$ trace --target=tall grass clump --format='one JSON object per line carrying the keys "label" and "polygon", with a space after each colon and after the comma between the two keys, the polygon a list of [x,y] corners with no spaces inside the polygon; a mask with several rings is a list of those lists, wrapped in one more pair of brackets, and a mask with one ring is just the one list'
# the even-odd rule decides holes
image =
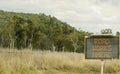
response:
{"label": "tall grass clump", "polygon": [[[88,60],[84,59],[84,54],[68,52],[57,52],[45,51],[41,51],[23,50],[18,50],[20,51],[13,49],[15,50],[4,49],[0,49],[0,74],[100,74],[101,62],[100,60]],[[109,74],[119,74],[120,72],[120,61],[118,60],[105,60],[104,73]]]}

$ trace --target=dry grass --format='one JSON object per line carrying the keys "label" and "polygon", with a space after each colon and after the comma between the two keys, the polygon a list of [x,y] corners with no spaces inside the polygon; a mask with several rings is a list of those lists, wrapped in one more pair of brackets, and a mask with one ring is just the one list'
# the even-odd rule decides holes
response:
{"label": "dry grass", "polygon": [[[2,49],[0,49],[0,74],[100,74],[100,70],[101,62],[100,60],[85,60],[84,58],[84,54],[77,53],[59,52],[42,51],[36,51],[24,50],[20,51],[16,50]],[[106,62],[104,72],[107,74],[120,74],[120,61],[118,60],[107,60],[106,59],[105,64]]]}

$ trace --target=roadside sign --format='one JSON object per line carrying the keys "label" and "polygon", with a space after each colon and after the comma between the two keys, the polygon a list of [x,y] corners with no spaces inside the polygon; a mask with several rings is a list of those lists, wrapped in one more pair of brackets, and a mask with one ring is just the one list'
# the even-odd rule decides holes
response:
{"label": "roadside sign", "polygon": [[85,40],[85,58],[88,59],[119,59],[119,37],[111,35],[91,35],[93,36],[86,37]]}

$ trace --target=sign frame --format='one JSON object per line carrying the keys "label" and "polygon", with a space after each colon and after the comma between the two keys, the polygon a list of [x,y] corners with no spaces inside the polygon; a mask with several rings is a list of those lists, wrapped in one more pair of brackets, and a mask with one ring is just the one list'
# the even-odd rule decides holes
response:
{"label": "sign frame", "polygon": [[[97,35],[85,36],[85,38],[84,42],[85,40],[84,44],[85,42],[84,47],[85,59],[119,59],[119,55],[120,43],[119,44],[120,40],[120,37],[118,36],[114,36],[110,34],[100,34],[102,35]],[[117,49],[117,53],[118,51],[117,55],[118,54],[116,58],[113,58],[113,56],[110,58],[102,58],[104,57],[100,58],[93,58],[95,57],[88,58],[87,55],[88,54],[87,51],[88,50],[87,47],[88,47],[87,44],[87,39],[90,38],[98,38],[96,37],[105,38],[118,38],[118,46],[116,47]],[[114,50],[113,48],[112,50]],[[90,53],[92,53],[91,51]],[[92,49],[91,48],[91,50],[92,50]],[[111,50],[111,52],[112,52],[112,51]]]}

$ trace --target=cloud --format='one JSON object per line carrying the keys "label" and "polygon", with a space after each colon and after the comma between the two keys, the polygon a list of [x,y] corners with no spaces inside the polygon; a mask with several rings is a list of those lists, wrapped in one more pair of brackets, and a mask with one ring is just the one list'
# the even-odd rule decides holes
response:
{"label": "cloud", "polygon": [[1,0],[0,3],[0,9],[10,11],[24,12],[33,13],[45,13],[45,14],[54,16],[63,21],[68,23],[72,26],[78,28],[80,28],[84,30],[93,32],[97,32],[104,28],[110,28],[114,30],[115,31],[120,31],[119,28],[120,20],[119,22],[120,16],[120,0],[10,0],[12,1],[6,0]]}

